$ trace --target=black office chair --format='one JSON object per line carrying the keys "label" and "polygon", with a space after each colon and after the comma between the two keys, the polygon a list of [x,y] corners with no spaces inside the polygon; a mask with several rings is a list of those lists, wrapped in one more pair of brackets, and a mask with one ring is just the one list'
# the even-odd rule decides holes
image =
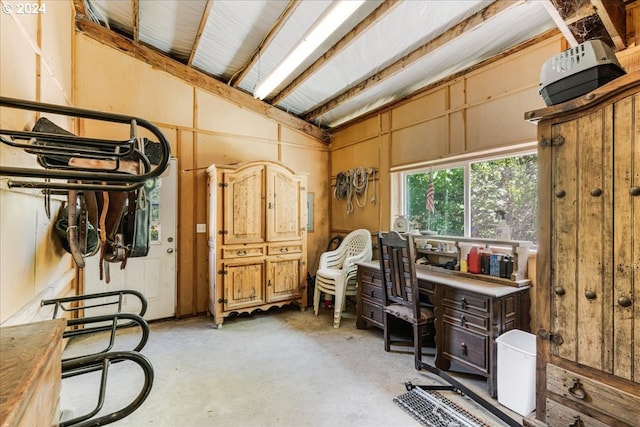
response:
{"label": "black office chair", "polygon": [[415,247],[410,236],[403,238],[399,233],[392,231],[384,234],[378,230],[379,255],[384,291],[383,295],[384,311],[384,343],[385,351],[390,351],[391,340],[390,323],[392,317],[398,318],[412,325],[415,366],[416,370],[422,368],[422,345],[424,333],[434,330],[435,317],[432,307],[421,304],[420,300],[418,283],[415,268]]}

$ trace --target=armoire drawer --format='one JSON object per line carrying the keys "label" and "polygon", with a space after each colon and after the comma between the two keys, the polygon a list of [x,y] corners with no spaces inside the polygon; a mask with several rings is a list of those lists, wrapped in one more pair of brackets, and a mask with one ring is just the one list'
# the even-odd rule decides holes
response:
{"label": "armoire drawer", "polygon": [[268,255],[282,255],[296,253],[302,253],[302,243],[298,244],[294,243],[295,244],[277,245],[268,245]]}
{"label": "armoire drawer", "polygon": [[488,354],[489,336],[475,333],[453,325],[445,321],[442,324],[444,330],[442,332],[444,338],[442,353],[451,360],[460,362],[470,367],[476,368],[486,374],[489,370],[488,361]]}
{"label": "armoire drawer", "polygon": [[225,259],[242,258],[260,256],[264,255],[264,246],[254,246],[252,247],[224,247],[222,250],[222,258]]}
{"label": "armoire drawer", "polygon": [[640,417],[640,396],[632,394],[613,386],[551,364],[547,364],[547,390],[557,395],[586,406],[631,425],[636,425]]}
{"label": "armoire drawer", "polygon": [[608,425],[597,420],[589,416],[579,412],[571,408],[565,406],[551,399],[546,399],[546,422],[548,426],[567,427],[608,427]]}

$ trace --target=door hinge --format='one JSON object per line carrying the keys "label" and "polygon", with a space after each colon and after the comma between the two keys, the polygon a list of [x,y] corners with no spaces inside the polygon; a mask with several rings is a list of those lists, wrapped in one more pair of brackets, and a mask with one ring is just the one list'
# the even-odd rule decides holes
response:
{"label": "door hinge", "polygon": [[229,301],[226,299],[220,298],[219,300],[218,298],[218,303],[223,303],[225,304]]}
{"label": "door hinge", "polygon": [[223,275],[229,274],[228,273],[228,271],[226,270],[218,270],[218,274]]}
{"label": "door hinge", "polygon": [[564,137],[558,135],[552,138],[548,138],[542,137],[540,141],[539,142],[540,148],[544,148],[550,146],[558,146],[562,145],[565,141]]}
{"label": "door hinge", "polygon": [[229,186],[229,184],[227,183],[221,182],[223,183],[218,183],[218,186],[222,188],[225,188]]}
{"label": "door hinge", "polygon": [[537,335],[540,339],[547,340],[548,340],[557,345],[561,345],[563,343],[563,339],[560,334],[547,332],[547,331],[543,329],[539,329]]}
{"label": "door hinge", "polygon": [[228,234],[228,231],[226,230],[219,230],[218,233],[220,235],[224,235]]}

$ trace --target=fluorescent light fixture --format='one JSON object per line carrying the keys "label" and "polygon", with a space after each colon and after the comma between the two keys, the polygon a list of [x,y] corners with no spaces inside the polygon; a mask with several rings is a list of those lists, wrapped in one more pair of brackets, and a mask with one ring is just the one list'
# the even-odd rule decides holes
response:
{"label": "fluorescent light fixture", "polygon": [[280,84],[308,57],[363,4],[365,0],[342,0],[337,2],[332,8],[314,27],[295,48],[265,80],[259,83],[254,92],[254,97],[258,99],[263,99],[267,96]]}

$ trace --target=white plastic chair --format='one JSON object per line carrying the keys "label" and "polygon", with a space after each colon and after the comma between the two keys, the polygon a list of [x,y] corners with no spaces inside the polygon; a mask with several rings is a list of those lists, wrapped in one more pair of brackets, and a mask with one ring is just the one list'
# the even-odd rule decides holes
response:
{"label": "white plastic chair", "polygon": [[339,247],[332,251],[325,252],[321,255],[315,281],[314,302],[314,314],[318,315],[321,293],[335,295],[334,310],[334,327],[339,328],[342,312],[345,306],[346,296],[356,294],[356,284],[357,262],[372,260],[372,245],[370,232],[365,229],[359,229],[351,232],[344,238]]}

